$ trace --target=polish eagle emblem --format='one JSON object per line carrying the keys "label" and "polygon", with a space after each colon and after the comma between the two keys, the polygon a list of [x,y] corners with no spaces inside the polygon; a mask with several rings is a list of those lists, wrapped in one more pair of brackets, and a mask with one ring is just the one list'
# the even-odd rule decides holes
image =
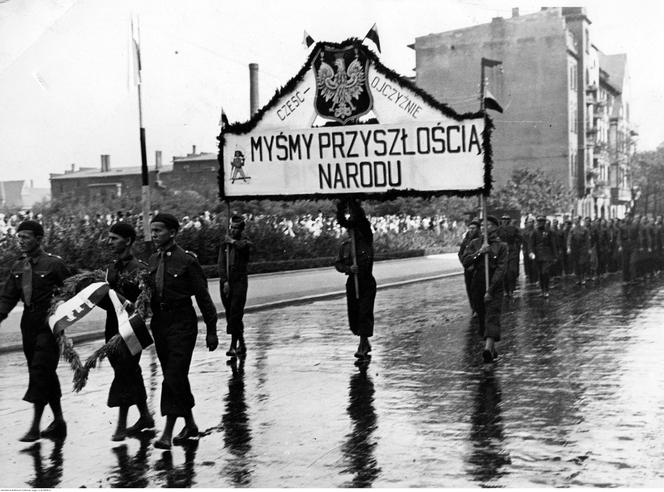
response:
{"label": "polish eagle emblem", "polygon": [[372,105],[372,99],[367,86],[367,60],[360,50],[351,48],[343,50],[323,50],[315,65],[315,70],[317,90],[315,105],[318,114],[324,117],[334,119],[344,124],[350,120],[368,112]]}

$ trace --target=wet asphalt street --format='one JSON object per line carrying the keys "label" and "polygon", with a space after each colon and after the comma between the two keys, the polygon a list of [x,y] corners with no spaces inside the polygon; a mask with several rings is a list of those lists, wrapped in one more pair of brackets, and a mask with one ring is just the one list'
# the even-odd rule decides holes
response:
{"label": "wet asphalt street", "polygon": [[[344,298],[251,313],[246,318],[249,353],[245,363],[227,364],[223,349],[207,353],[200,333],[191,369],[192,388],[197,401],[194,413],[203,436],[195,443],[166,452],[153,448],[151,435],[115,443],[110,440],[117,416],[105,403],[113,371],[107,363],[92,372],[86,388],[77,395],[68,390],[72,371],[61,361],[59,371],[69,435],[62,444],[43,440],[31,446],[16,440],[27,430],[32,407],[21,399],[28,381],[22,352],[0,354],[0,406],[2,487],[415,487],[662,486],[664,482],[664,372],[662,368],[662,323],[664,319],[664,277],[627,286],[615,275],[592,287],[576,286],[572,280],[558,282],[548,301],[538,296],[537,287],[522,284],[519,298],[505,304],[499,360],[491,366],[481,363],[481,343],[470,315],[460,276],[378,291],[372,361],[365,367],[354,366],[355,339],[347,329]],[[160,368],[153,350],[147,350],[141,360],[151,409],[158,409],[161,381]],[[100,345],[97,340],[77,347],[83,357]],[[130,410],[130,424],[137,417],[134,409]],[[52,419],[47,409],[43,427]],[[156,415],[159,429],[164,420]]]}

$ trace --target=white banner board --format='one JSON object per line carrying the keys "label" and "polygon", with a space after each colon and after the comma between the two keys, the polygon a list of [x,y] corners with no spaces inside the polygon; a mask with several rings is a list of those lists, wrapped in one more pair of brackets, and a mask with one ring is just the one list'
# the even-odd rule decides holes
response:
{"label": "white banner board", "polygon": [[300,73],[249,122],[228,126],[221,133],[220,184],[222,198],[259,198],[332,197],[336,195],[431,194],[481,192],[490,182],[490,120],[482,113],[459,115],[446,106],[437,102],[409,82],[383,67],[366,47],[355,41],[340,45],[318,44]]}

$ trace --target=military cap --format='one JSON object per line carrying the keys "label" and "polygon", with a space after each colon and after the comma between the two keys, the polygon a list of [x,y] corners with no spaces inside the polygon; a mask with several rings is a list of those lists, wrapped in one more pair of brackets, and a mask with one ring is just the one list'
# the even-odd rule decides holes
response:
{"label": "military cap", "polygon": [[505,214],[501,216],[501,220],[511,220],[511,217],[509,215]]}
{"label": "military cap", "polygon": [[474,219],[470,221],[469,226],[472,225],[476,225],[477,227],[481,227],[481,224],[479,220],[478,219]]}
{"label": "military cap", "polygon": [[492,223],[497,226],[499,226],[500,225],[498,219],[494,216],[487,216],[487,221]]}
{"label": "military cap", "polygon": [[536,220],[539,221],[546,221],[546,217],[542,215],[540,215],[536,217]]}
{"label": "military cap", "polygon": [[171,214],[165,213],[159,213],[152,218],[151,223],[159,222],[164,224],[168,229],[177,230],[179,229],[179,223],[176,217]]}
{"label": "military cap", "polygon": [[26,220],[21,222],[17,229],[17,233],[24,230],[27,231],[32,231],[35,236],[44,236],[44,231],[43,226],[39,223],[33,220]]}
{"label": "military cap", "polygon": [[243,230],[245,226],[245,221],[243,217],[238,215],[234,215],[232,216],[231,217],[231,225],[235,224],[239,226],[241,230]]}
{"label": "military cap", "polygon": [[127,223],[123,222],[118,222],[113,224],[110,228],[109,232],[112,233],[117,234],[125,238],[128,238],[134,240],[136,239],[136,232],[133,226]]}

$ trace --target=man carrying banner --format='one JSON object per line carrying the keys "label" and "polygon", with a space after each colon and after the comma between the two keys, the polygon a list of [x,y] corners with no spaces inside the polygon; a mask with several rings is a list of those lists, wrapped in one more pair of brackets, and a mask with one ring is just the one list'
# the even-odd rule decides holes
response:
{"label": "man carrying banner", "polygon": [[[461,243],[458,253],[458,257],[460,261],[463,264],[462,260],[464,251],[470,242],[474,239],[481,236],[481,225],[479,220],[475,219],[469,223],[467,231]],[[467,268],[464,267],[464,278],[468,300],[471,302],[471,292],[470,288],[474,270],[474,266],[472,265]],[[473,308],[472,303],[471,304],[472,316],[474,317],[478,315]]]}
{"label": "man carrying banner", "polygon": [[[361,338],[355,356],[359,359],[367,359],[372,348],[368,339],[373,335],[374,317],[374,304],[376,292],[376,282],[372,274],[373,262],[373,236],[370,223],[359,203],[354,198],[346,201],[341,200],[337,201],[337,220],[340,225],[348,230],[349,240],[342,243],[335,265],[336,270],[349,276],[346,284],[347,306],[350,331]],[[350,217],[346,218],[346,207]]]}
{"label": "man carrying banner", "polygon": [[[167,419],[162,435],[155,443],[155,448],[170,449],[172,441],[178,444],[187,440],[198,437],[198,429],[191,410],[195,404],[188,377],[190,365],[198,331],[196,314],[191,301],[191,295],[195,297],[207,328],[206,345],[211,352],[219,345],[216,330],[217,317],[216,308],[210,297],[205,276],[194,254],[183,249],[174,241],[180,225],[172,214],[158,213],[151,221],[151,236],[157,250],[149,259],[150,282],[153,289],[151,304],[153,315],[150,327],[154,337],[156,350],[162,369],[164,379],[162,385],[161,412]],[[173,428],[178,417],[183,417],[186,423],[181,432],[173,439]]]}
{"label": "man carrying banner", "polygon": [[[41,244],[44,234],[43,227],[37,221],[27,220],[20,224],[17,229],[18,245],[24,256],[11,266],[9,278],[5,283],[0,294],[0,322],[6,318],[20,299],[24,302],[24,308],[20,326],[24,353],[28,364],[29,384],[24,400],[34,404],[34,416],[31,426],[26,434],[19,439],[24,442],[32,442],[44,437],[59,439],[66,437],[67,429],[61,407],[61,389],[56,370],[59,359],[59,350],[55,337],[48,324],[48,312],[51,299],[56,288],[63,285],[63,281],[69,276],[69,271],[61,258],[42,251]],[[40,434],[40,423],[46,403],[50,406],[55,420]]]}
{"label": "man carrying banner", "polygon": [[243,358],[246,354],[246,346],[244,338],[244,329],[243,318],[248,286],[247,267],[250,257],[250,249],[252,244],[249,240],[241,238],[245,225],[245,221],[241,216],[233,215],[230,220],[229,234],[225,236],[219,252],[218,263],[218,270],[220,277],[220,286],[221,298],[225,311],[227,326],[227,334],[231,334],[231,345],[226,355],[232,357],[238,356]]}
{"label": "man carrying banner", "polygon": [[[109,352],[108,358],[114,370],[114,378],[110,386],[107,403],[108,407],[119,407],[119,415],[116,429],[112,437],[112,441],[122,441],[128,435],[135,434],[144,429],[154,428],[154,422],[146,403],[147,397],[140,365],[141,351],[136,355],[132,356],[128,354],[124,357]],[[147,268],[147,264],[136,259],[131,252],[132,246],[136,239],[136,231],[129,223],[119,222],[112,225],[109,232],[108,244],[116,258],[108,267],[106,278],[110,288],[134,304],[140,292],[139,287],[138,272]],[[105,337],[106,343],[118,333],[118,320],[113,306],[108,297],[108,301],[101,307],[107,310],[107,315],[105,327]],[[129,407],[135,404],[140,414],[138,421],[127,429],[127,419]]]}
{"label": "man carrying banner", "polygon": [[[488,244],[483,245],[483,238],[476,238],[469,244],[464,253],[462,262],[465,268],[474,266],[474,272],[471,284],[472,306],[478,314],[479,322],[479,332],[485,342],[485,347],[482,355],[484,362],[492,362],[497,356],[494,343],[500,341],[501,335],[500,317],[501,317],[505,273],[508,259],[508,246],[500,240],[497,231],[499,224],[498,219],[492,216],[487,216],[487,226]],[[485,263],[487,255],[489,263],[489,286],[487,290],[485,279]]]}

